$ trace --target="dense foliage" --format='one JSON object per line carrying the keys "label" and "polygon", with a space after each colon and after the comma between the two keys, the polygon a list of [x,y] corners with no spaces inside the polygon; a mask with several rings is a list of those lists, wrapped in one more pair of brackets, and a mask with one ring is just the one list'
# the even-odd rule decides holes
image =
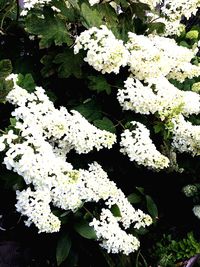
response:
{"label": "dense foliage", "polygon": [[[200,193],[199,166],[198,162],[200,153],[200,69],[199,46],[200,32],[198,8],[200,4],[198,0],[187,1],[127,0],[104,1],[72,0],[0,0],[0,110],[1,208],[0,229],[1,241],[17,241],[24,250],[23,266],[81,266],[137,267],[198,266],[200,250],[199,222],[200,216]],[[38,248],[42,243],[42,250]]]}

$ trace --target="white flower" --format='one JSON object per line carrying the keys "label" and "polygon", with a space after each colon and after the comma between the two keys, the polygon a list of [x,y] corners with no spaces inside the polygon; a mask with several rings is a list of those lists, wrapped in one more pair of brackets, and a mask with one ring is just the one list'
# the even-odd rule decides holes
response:
{"label": "white flower", "polygon": [[169,159],[163,155],[158,151],[150,138],[150,133],[148,129],[142,124],[138,122],[132,122],[134,129],[130,131],[128,129],[124,131],[121,135],[121,140],[120,145],[121,147],[120,152],[121,152],[126,155],[130,158],[130,161],[135,161],[138,163],[137,164],[145,166],[151,169],[159,170],[168,167],[169,163]]}
{"label": "white flower", "polygon": [[104,25],[100,25],[100,29],[93,27],[88,30],[86,30],[79,35],[76,39],[74,49],[74,53],[76,54],[82,49],[87,51],[87,55],[84,60],[95,69],[102,72],[103,74],[108,73],[114,72],[115,74],[119,73],[120,66],[124,66],[127,64],[128,54],[127,50],[123,44],[122,40],[116,39],[112,32]]}
{"label": "white flower", "polygon": [[140,243],[138,239],[132,235],[131,234],[127,234],[124,230],[121,229],[118,222],[117,217],[114,217],[110,210],[106,209],[102,209],[101,216],[100,214],[100,219],[98,220],[94,218],[92,222],[91,221],[90,226],[93,226],[97,236],[97,240],[101,241],[100,246],[107,250],[108,253],[117,253],[122,252],[122,253],[127,255],[139,249]]}
{"label": "white flower", "polygon": [[195,216],[199,219],[200,219],[200,205],[195,205],[193,208],[193,212]]}

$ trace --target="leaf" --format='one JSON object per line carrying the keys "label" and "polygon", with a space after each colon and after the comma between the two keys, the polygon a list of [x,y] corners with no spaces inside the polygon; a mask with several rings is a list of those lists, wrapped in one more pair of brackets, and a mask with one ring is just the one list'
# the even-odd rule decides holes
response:
{"label": "leaf", "polygon": [[93,122],[95,120],[102,118],[102,116],[99,104],[95,101],[93,100],[89,100],[89,101],[80,105],[75,108],[74,109],[81,113],[89,122]]}
{"label": "leaf", "polygon": [[26,19],[26,29],[29,33],[37,35],[41,39],[39,44],[41,49],[43,48],[47,48],[54,44],[59,46],[65,43],[69,46],[73,43],[73,42],[69,35],[68,30],[67,30],[65,21],[62,20],[56,15],[52,12],[49,11],[44,13],[44,18],[41,18],[34,14],[30,14]]}
{"label": "leaf", "polygon": [[106,117],[103,117],[103,119],[94,120],[93,123],[95,126],[102,130],[106,130],[110,132],[115,133],[116,131],[115,127],[112,121]]}
{"label": "leaf", "polygon": [[74,228],[78,234],[85,238],[90,239],[94,239],[98,238],[96,236],[96,234],[94,230],[93,227],[89,226],[89,223],[87,221],[83,220],[80,221],[74,224]]}
{"label": "leaf", "polygon": [[151,23],[147,26],[149,27],[148,30],[148,34],[152,33],[156,31],[157,34],[160,34],[164,32],[165,28],[165,24],[161,22],[154,22],[156,23]]}
{"label": "leaf", "polygon": [[4,59],[0,61],[0,79],[6,78],[12,71],[12,64],[10,60],[8,59]]}
{"label": "leaf", "polygon": [[82,75],[82,71],[81,67],[83,63],[83,61],[81,55],[81,54],[74,55],[73,50],[68,49],[63,53],[58,54],[53,61],[53,63],[61,65],[58,68],[58,76],[61,78],[67,78],[72,75],[73,75],[77,78],[80,79]]}
{"label": "leaf", "polygon": [[55,57],[55,55],[53,54],[47,54],[49,55],[44,55],[41,59],[40,61],[44,66],[41,71],[42,76],[46,78],[49,77],[55,73],[55,68],[52,63]]}
{"label": "leaf", "polygon": [[115,204],[111,207],[110,211],[111,209],[112,214],[116,217],[121,217],[121,213],[119,208],[117,204]]}
{"label": "leaf", "polygon": [[150,9],[150,8],[147,4],[139,3],[132,3],[131,6],[130,6],[133,11],[134,15],[139,18],[144,19],[146,15],[146,11],[149,11]]}
{"label": "leaf", "polygon": [[29,72],[28,74],[24,75],[20,74],[18,74],[18,79],[17,84],[21,87],[25,89],[29,92],[33,92],[35,89],[36,85],[32,76]]}
{"label": "leaf", "polygon": [[5,81],[7,80],[1,79],[0,80],[0,103],[5,103],[6,101],[6,97],[9,92],[13,89],[13,81],[11,80]]}
{"label": "leaf", "polygon": [[155,203],[151,197],[147,195],[146,194],[146,199],[147,209],[150,214],[153,218],[154,219],[158,217],[158,212],[157,207]]}
{"label": "leaf", "polygon": [[142,200],[141,196],[135,193],[130,194],[128,197],[127,196],[129,202],[132,204],[136,204],[141,202]]}
{"label": "leaf", "polygon": [[67,233],[63,233],[58,240],[56,250],[56,255],[57,265],[60,266],[62,262],[63,262],[67,259],[71,246],[71,239],[70,239],[68,234]]}
{"label": "leaf", "polygon": [[[68,22],[74,22],[75,20],[75,13],[73,8],[71,8],[67,7],[66,3],[65,1],[55,0],[53,2],[52,0],[52,5],[59,9],[61,14],[63,15]],[[77,4],[76,7],[78,7],[79,8]],[[73,1],[74,3],[76,2],[74,1]],[[69,0],[68,2],[70,2]]]}
{"label": "leaf", "polygon": [[109,95],[111,92],[111,87],[106,80],[104,76],[100,75],[96,76],[88,76],[89,82],[88,86],[90,90],[97,91],[97,93],[104,92],[104,91]]}
{"label": "leaf", "polygon": [[82,23],[85,27],[89,29],[89,28],[95,26],[95,27],[99,27],[103,24],[103,15],[94,7],[92,7],[85,3],[82,3],[81,7],[81,11],[80,13],[82,17]]}
{"label": "leaf", "polygon": [[117,15],[115,11],[111,6],[109,3],[105,3],[101,5],[97,5],[96,9],[100,12],[98,13],[101,14],[103,21],[109,29],[111,29],[113,33],[117,35],[116,37],[118,37],[118,28],[119,30],[118,21],[119,23]]}

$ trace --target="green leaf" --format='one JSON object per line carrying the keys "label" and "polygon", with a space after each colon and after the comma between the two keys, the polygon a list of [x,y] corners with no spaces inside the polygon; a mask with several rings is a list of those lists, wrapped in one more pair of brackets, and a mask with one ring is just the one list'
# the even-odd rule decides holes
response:
{"label": "green leaf", "polygon": [[157,34],[160,34],[164,32],[165,28],[165,24],[161,22],[154,22],[156,23],[151,23],[147,26],[149,27],[148,30],[148,34],[149,34],[156,31]]}
{"label": "green leaf", "polygon": [[55,57],[55,55],[53,54],[47,54],[49,55],[44,55],[41,59],[40,61],[44,66],[41,71],[42,76],[46,78],[49,77],[55,73],[55,68],[52,63]]}
{"label": "green leaf", "polygon": [[27,73],[29,74],[24,75],[20,74],[18,75],[18,79],[17,84],[21,87],[25,89],[29,92],[33,92],[35,89],[36,85],[33,78],[31,74]]}
{"label": "green leaf", "polygon": [[112,214],[116,217],[121,217],[121,213],[119,208],[117,204],[115,204],[111,207],[110,211],[111,209]]}
{"label": "green leaf", "polygon": [[87,221],[83,220],[80,221],[74,224],[74,228],[78,234],[85,238],[90,239],[94,239],[98,238],[96,236],[96,234],[94,230],[93,227],[89,226],[89,223]]}
{"label": "green leaf", "polygon": [[52,12],[49,11],[44,13],[44,18],[39,17],[35,14],[31,14],[27,16],[26,23],[26,29],[29,33],[37,35],[41,39],[40,42],[40,48],[47,48],[54,44],[59,46],[65,43],[69,46],[73,43],[73,42],[69,35],[68,30],[67,30],[65,21],[61,20],[61,18],[57,16]]}
{"label": "green leaf", "polygon": [[104,92],[104,91],[109,95],[111,92],[111,87],[106,80],[106,78],[105,77],[101,75],[96,75],[98,76],[88,76],[89,82],[88,86],[90,90],[97,91],[97,93]]}
{"label": "green leaf", "polygon": [[95,27],[99,27],[103,24],[103,16],[95,7],[91,7],[91,6],[85,3],[82,3],[81,7],[81,11],[80,13],[82,17],[82,23],[85,27],[89,29],[89,28],[95,26]]}
{"label": "green leaf", "polygon": [[68,49],[63,53],[58,54],[53,61],[53,63],[61,65],[58,68],[58,76],[61,78],[67,78],[72,75],[73,75],[77,78],[80,79],[82,75],[82,71],[81,67],[83,63],[83,58],[82,60],[81,54],[74,55],[73,50]]}
{"label": "green leaf", "polygon": [[5,103],[6,101],[6,97],[9,92],[13,89],[13,81],[11,80],[6,81],[5,79],[1,79],[0,77],[0,103]]}
{"label": "green leaf", "polygon": [[103,117],[103,119],[94,120],[93,123],[95,126],[102,130],[106,130],[110,132],[115,133],[116,131],[115,127],[112,121],[106,117]]}
{"label": "green leaf", "polygon": [[92,121],[97,120],[103,117],[102,116],[101,110],[99,105],[96,101],[92,100],[88,100],[90,101],[84,103],[80,105],[75,108],[74,109],[81,113],[89,122],[94,122]]}
{"label": "green leaf", "polygon": [[[74,22],[75,20],[75,13],[73,8],[71,8],[67,7],[66,3],[65,1],[55,0],[53,2],[52,0],[52,5],[59,9],[60,10],[60,14],[62,14],[68,22]],[[76,7],[78,7],[79,8],[77,4]],[[74,2],[75,4],[75,1]]]}
{"label": "green leaf", "polygon": [[157,207],[155,203],[151,197],[147,195],[146,194],[146,199],[147,209],[150,214],[153,218],[154,219],[156,219],[158,216],[158,212]]}
{"label": "green leaf", "polygon": [[12,64],[10,60],[8,59],[3,59],[5,60],[1,60],[0,63],[0,79],[6,78],[12,71]]}
{"label": "green leaf", "polygon": [[58,240],[56,250],[56,255],[57,265],[60,266],[62,262],[63,263],[67,258],[71,247],[71,239],[70,239],[68,234],[67,233],[63,233]]}
{"label": "green leaf", "polygon": [[130,194],[128,197],[127,196],[129,202],[132,204],[136,204],[141,202],[142,201],[142,197],[139,195],[135,193]]}

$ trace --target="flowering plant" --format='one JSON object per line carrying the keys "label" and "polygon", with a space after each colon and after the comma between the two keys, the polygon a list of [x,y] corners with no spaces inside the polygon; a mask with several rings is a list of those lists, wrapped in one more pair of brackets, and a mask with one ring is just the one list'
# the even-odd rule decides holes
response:
{"label": "flowering plant", "polygon": [[[190,2],[182,0],[174,2],[170,0],[138,1],[36,0],[10,1],[0,3],[0,13],[2,42],[2,51],[0,55],[0,105],[6,112],[2,117],[0,140],[0,148],[2,167],[2,177],[15,176],[10,186],[16,194],[15,207],[27,226],[41,233],[56,233],[56,258],[50,264],[75,266],[79,262],[76,246],[76,232],[83,237],[97,240],[108,266],[118,266],[117,257],[120,255],[123,266],[131,266],[133,260],[139,266],[145,261],[139,249],[141,234],[148,233],[149,226],[156,228],[159,216],[157,207],[150,195],[154,193],[154,186],[147,188],[145,193],[137,177],[141,170],[141,176],[170,174],[183,176],[180,185],[185,183],[183,154],[193,161],[200,153],[200,127],[198,121],[200,110],[199,81],[200,68],[198,53],[198,40],[200,28],[191,26],[190,18],[196,15],[200,2],[196,0]],[[12,40],[20,47],[14,53],[10,53]],[[136,178],[133,182],[129,180],[132,175]],[[197,216],[198,205],[193,210]]]}

